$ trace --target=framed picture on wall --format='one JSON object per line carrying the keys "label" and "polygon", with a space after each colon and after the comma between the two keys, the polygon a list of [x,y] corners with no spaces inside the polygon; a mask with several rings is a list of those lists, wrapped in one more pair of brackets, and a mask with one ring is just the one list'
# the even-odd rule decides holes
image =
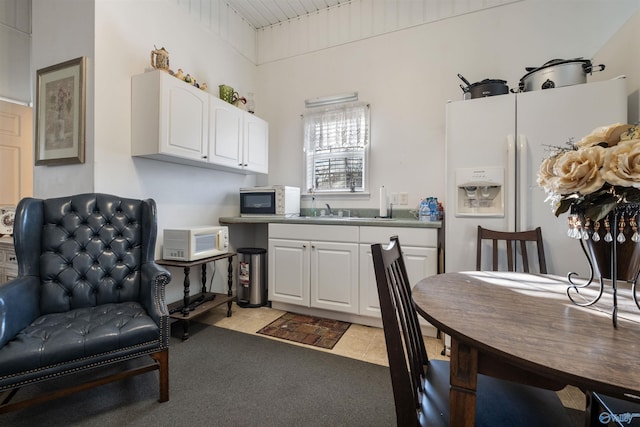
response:
{"label": "framed picture on wall", "polygon": [[61,63],[37,70],[36,117],[36,136],[35,165],[55,165],[79,163],[85,163],[85,74],[86,60],[84,56]]}

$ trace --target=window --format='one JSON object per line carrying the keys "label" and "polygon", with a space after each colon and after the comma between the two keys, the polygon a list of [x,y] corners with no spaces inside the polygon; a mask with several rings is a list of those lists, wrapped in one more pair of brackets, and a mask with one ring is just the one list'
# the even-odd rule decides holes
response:
{"label": "window", "polygon": [[306,190],[322,193],[365,192],[367,179],[367,158],[369,138],[369,105],[364,103],[337,105],[309,110],[304,117],[304,132],[306,172]]}

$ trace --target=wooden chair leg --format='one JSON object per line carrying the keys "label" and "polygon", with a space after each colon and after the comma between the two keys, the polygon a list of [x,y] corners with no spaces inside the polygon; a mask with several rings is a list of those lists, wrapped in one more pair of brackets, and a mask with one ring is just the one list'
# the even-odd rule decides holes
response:
{"label": "wooden chair leg", "polygon": [[163,350],[163,351],[151,354],[151,357],[158,363],[159,367],[159,387],[160,393],[159,402],[165,402],[169,400],[169,354],[168,349]]}

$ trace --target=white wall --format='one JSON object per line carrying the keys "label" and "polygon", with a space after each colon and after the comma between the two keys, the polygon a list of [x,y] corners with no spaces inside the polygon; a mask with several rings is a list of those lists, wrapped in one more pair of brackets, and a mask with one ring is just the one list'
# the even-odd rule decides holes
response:
{"label": "white wall", "polygon": [[31,0],[0,0],[0,56],[1,60],[0,65],[0,98],[28,105],[32,100],[31,93],[31,72],[30,68],[31,50]]}
{"label": "white wall", "polygon": [[[92,192],[94,188],[93,160],[94,156],[94,103],[93,92],[94,45],[93,41],[95,8],[93,1],[71,0],[32,0],[32,54],[31,73],[34,77],[33,84],[34,104],[36,99],[37,70],[46,67],[82,56],[87,56],[86,85],[86,125],[85,163],[65,166],[34,166],[34,189],[33,193],[35,197],[47,197],[88,192]],[[34,125],[36,116],[34,108]]]}
{"label": "white wall", "polygon": [[[265,63],[310,52],[317,51],[367,38],[373,37],[410,27],[445,19],[522,0],[449,0],[445,1],[423,0],[400,1],[396,0],[350,0],[346,2],[340,2],[335,6],[269,26],[258,29],[258,64]],[[208,0],[182,0],[188,2],[199,2]]]}
{"label": "white wall", "polygon": [[[447,100],[462,98],[457,72],[473,81],[500,77],[516,87],[527,66],[538,66],[553,58],[592,57],[598,53],[612,75],[638,73],[637,59],[631,59],[638,50],[637,15],[635,27],[622,26],[638,9],[639,0],[598,0],[580,1],[526,0],[357,41],[255,66],[251,57],[251,42],[243,31],[243,43],[229,43],[236,38],[220,8],[225,7],[222,1],[144,0],[33,0],[32,77],[37,69],[83,55],[88,57],[87,104],[87,162],[82,165],[36,167],[34,194],[43,198],[85,191],[105,191],[132,197],[152,197],[159,203],[159,230],[180,224],[217,223],[218,217],[237,214],[237,191],[240,186],[255,184],[263,179],[130,157],[130,76],[145,71],[153,45],[166,47],[170,54],[172,68],[182,68],[213,88],[224,82],[246,92],[255,92],[258,114],[270,122],[270,183],[302,184],[301,147],[303,99],[355,90],[372,105],[372,189],[384,184],[390,192],[409,191],[411,208],[425,195],[444,196],[444,106]],[[377,191],[370,198],[325,200],[337,207],[378,207]],[[176,270],[168,293],[170,301],[180,296],[182,278]],[[616,48],[607,49],[607,42],[615,33]],[[629,93],[638,95],[637,76]],[[217,23],[203,22],[203,16],[215,17]],[[242,236],[244,242],[251,243],[251,236]],[[6,64],[0,63],[0,71],[5,74]],[[295,31],[286,37],[297,38]],[[327,28],[331,33],[342,29]]]}
{"label": "white wall", "polygon": [[[405,191],[409,193],[409,208],[414,208],[421,197],[434,196],[442,199],[444,195],[444,140],[445,102],[462,98],[457,72],[474,82],[487,78],[504,79],[515,89],[527,66],[538,66],[554,58],[592,57],[638,8],[639,1],[556,1],[528,0],[434,22],[387,34],[259,65],[259,88],[267,104],[265,117],[271,125],[269,183],[302,184],[302,127],[300,116],[304,111],[303,99],[358,90],[360,99],[371,102],[371,198],[328,198],[334,207],[378,207],[378,187],[383,184],[390,193]],[[627,73],[625,66],[611,67],[615,73]],[[629,52],[638,52],[637,44]],[[326,31],[343,31],[340,27]]]}
{"label": "white wall", "polygon": [[[208,224],[217,225],[219,216],[232,216],[238,213],[238,187],[256,185],[256,177],[131,157],[131,76],[144,72],[149,67],[150,51],[157,47],[164,47],[170,52],[170,64],[173,69],[181,68],[199,81],[208,83],[210,93],[215,93],[219,84],[225,83],[247,91],[256,91],[256,67],[251,61],[225,42],[172,0],[95,0],[35,0],[33,28],[34,66],[38,68],[82,55],[87,56],[89,65],[87,116],[87,162],[82,165],[36,167],[36,197],[51,197],[81,192],[106,192],[134,198],[153,198],[159,206],[157,254],[159,258],[163,229],[183,225]],[[182,297],[183,271],[173,269],[174,278],[167,291],[167,300],[172,301]],[[225,281],[225,265],[214,284],[218,286]],[[198,287],[199,272],[191,278],[194,293]]]}
{"label": "white wall", "polygon": [[640,53],[640,16],[640,12],[636,12],[611,38],[594,56],[594,63],[599,64],[606,64],[606,68],[603,72],[594,74],[594,80],[606,79],[610,79],[622,74],[626,74],[628,93],[628,123],[640,123]]}

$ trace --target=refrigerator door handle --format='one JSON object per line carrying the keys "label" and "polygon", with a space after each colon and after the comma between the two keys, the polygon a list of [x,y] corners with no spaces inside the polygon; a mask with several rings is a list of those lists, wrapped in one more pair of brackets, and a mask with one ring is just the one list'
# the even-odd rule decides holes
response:
{"label": "refrigerator door handle", "polygon": [[516,155],[517,155],[515,138],[513,134],[508,134],[506,144],[507,154],[506,189],[507,191],[505,201],[506,207],[505,207],[507,219],[507,230],[512,231],[516,231],[516,183],[517,185],[516,176]]}
{"label": "refrigerator door handle", "polygon": [[517,200],[517,213],[519,220],[516,231],[525,231],[528,227],[528,202],[529,198],[528,187],[529,172],[528,168],[529,164],[528,159],[528,145],[526,136],[523,133],[518,136],[517,156],[518,156],[517,172],[518,190],[519,200]]}

